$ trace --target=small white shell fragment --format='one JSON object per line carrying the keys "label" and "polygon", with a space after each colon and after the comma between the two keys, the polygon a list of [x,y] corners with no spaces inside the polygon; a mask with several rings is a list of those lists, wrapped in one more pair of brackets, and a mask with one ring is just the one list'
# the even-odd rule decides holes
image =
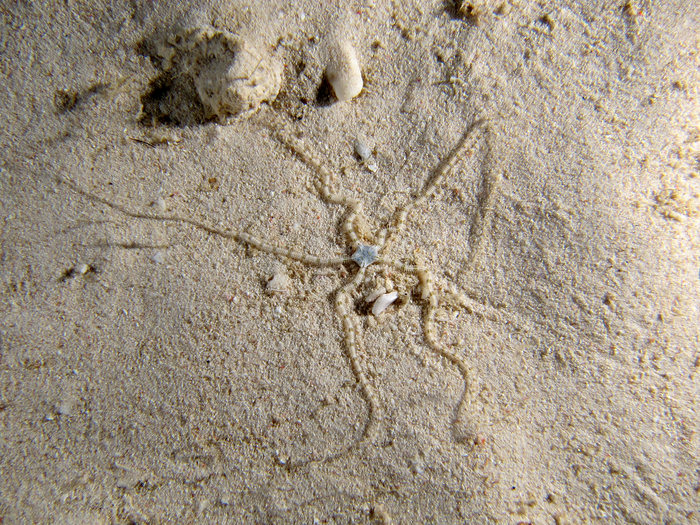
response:
{"label": "small white shell fragment", "polygon": [[347,101],[357,96],[361,92],[363,85],[361,70],[357,58],[355,50],[349,42],[341,42],[337,46],[333,46],[330,53],[329,63],[326,69],[326,77],[333,88],[336,96],[341,101]]}
{"label": "small white shell fragment", "polygon": [[156,211],[161,213],[166,211],[167,209],[166,203],[165,200],[161,197],[159,197],[154,201],[153,206]]}
{"label": "small white shell fragment", "polygon": [[372,309],[372,314],[376,316],[380,315],[384,310],[394,302],[395,302],[398,297],[398,292],[395,291],[390,293],[381,295],[375,302]]}
{"label": "small white shell fragment", "polygon": [[151,258],[152,261],[156,264],[161,264],[164,260],[164,256],[162,252],[158,251]]}
{"label": "small white shell fragment", "polygon": [[366,303],[371,303],[375,301],[382,295],[386,294],[386,288],[382,287],[379,287],[369,295],[366,299]]}
{"label": "small white shell fragment", "polygon": [[56,412],[60,415],[66,415],[64,416],[72,415],[74,409],[72,400],[66,399],[62,399],[56,408]]}
{"label": "small white shell fragment", "polygon": [[289,277],[284,273],[278,271],[268,282],[266,286],[267,293],[283,293],[287,292],[289,287],[290,281]]}
{"label": "small white shell fragment", "polygon": [[372,153],[371,149],[370,149],[365,142],[358,138],[355,143],[355,151],[362,161],[367,161],[371,157]]}
{"label": "small white shell fragment", "polygon": [[89,270],[89,266],[87,264],[83,263],[77,263],[74,268],[74,272],[77,274],[84,274]]}

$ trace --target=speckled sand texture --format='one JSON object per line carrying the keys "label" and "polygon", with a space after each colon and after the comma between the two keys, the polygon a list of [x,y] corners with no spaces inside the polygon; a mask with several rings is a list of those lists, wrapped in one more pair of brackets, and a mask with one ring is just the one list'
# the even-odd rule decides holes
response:
{"label": "speckled sand texture", "polygon": [[[700,514],[700,5],[697,1],[419,0],[174,2],[169,1],[7,2],[1,7],[0,312],[0,523],[309,524],[699,524]],[[354,252],[343,225],[350,220],[361,244],[374,245],[380,230],[437,178],[437,194],[412,210],[382,256],[421,270],[372,263],[354,288],[355,262],[315,265],[312,258],[349,258]],[[336,43],[353,46],[364,85],[358,97],[338,103],[327,75]],[[180,55],[194,29],[225,36],[230,55]],[[475,122],[476,138],[439,180],[453,150]],[[375,318],[370,299],[394,291],[399,298]],[[304,253],[300,261],[265,252],[266,245]],[[323,172],[343,202],[324,198]],[[350,202],[363,203],[355,218]]]}

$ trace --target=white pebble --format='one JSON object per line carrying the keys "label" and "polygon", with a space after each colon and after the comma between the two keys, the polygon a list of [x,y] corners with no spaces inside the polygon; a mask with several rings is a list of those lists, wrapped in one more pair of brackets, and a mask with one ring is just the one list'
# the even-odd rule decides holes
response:
{"label": "white pebble", "polygon": [[163,253],[159,251],[151,257],[151,260],[156,264],[160,264],[164,261],[164,257]]}
{"label": "white pebble", "polygon": [[77,263],[74,268],[74,272],[77,274],[84,274],[89,270],[89,266],[87,264],[83,263]]}
{"label": "white pebble", "polygon": [[384,310],[394,302],[395,302],[398,297],[398,293],[395,291],[390,293],[381,295],[375,302],[372,309],[372,314],[376,316],[380,315]]}
{"label": "white pebble", "polygon": [[336,97],[341,101],[347,101],[357,96],[361,92],[363,85],[362,75],[355,51],[351,44],[347,42],[343,42],[338,45],[333,47],[330,54],[328,67],[326,69],[326,74],[327,78],[334,90]]}

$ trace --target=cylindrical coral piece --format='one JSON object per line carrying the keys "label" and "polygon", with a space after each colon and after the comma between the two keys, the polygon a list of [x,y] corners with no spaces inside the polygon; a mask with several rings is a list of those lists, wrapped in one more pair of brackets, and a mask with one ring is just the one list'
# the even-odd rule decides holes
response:
{"label": "cylindrical coral piece", "polygon": [[357,58],[355,50],[349,42],[343,42],[331,48],[328,67],[326,69],[326,76],[333,89],[338,100],[343,101],[347,101],[357,96],[361,92],[363,85],[361,70]]}

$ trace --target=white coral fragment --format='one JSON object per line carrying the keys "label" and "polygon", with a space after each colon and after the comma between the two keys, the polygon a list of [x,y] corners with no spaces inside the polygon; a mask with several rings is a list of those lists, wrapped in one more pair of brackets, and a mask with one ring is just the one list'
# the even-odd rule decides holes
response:
{"label": "white coral fragment", "polygon": [[328,65],[326,69],[326,76],[333,89],[338,100],[343,101],[348,101],[360,94],[363,87],[363,83],[361,71],[355,51],[351,44],[347,42],[342,42],[332,48],[330,53]]}
{"label": "white coral fragment", "polygon": [[282,65],[237,36],[224,30],[198,29],[177,38],[170,44],[174,48],[162,50],[161,54],[165,59],[164,69],[175,68],[183,74],[190,75],[194,83],[197,93],[209,116],[224,122],[228,117],[249,116],[264,102],[272,102],[278,95],[282,80]]}

